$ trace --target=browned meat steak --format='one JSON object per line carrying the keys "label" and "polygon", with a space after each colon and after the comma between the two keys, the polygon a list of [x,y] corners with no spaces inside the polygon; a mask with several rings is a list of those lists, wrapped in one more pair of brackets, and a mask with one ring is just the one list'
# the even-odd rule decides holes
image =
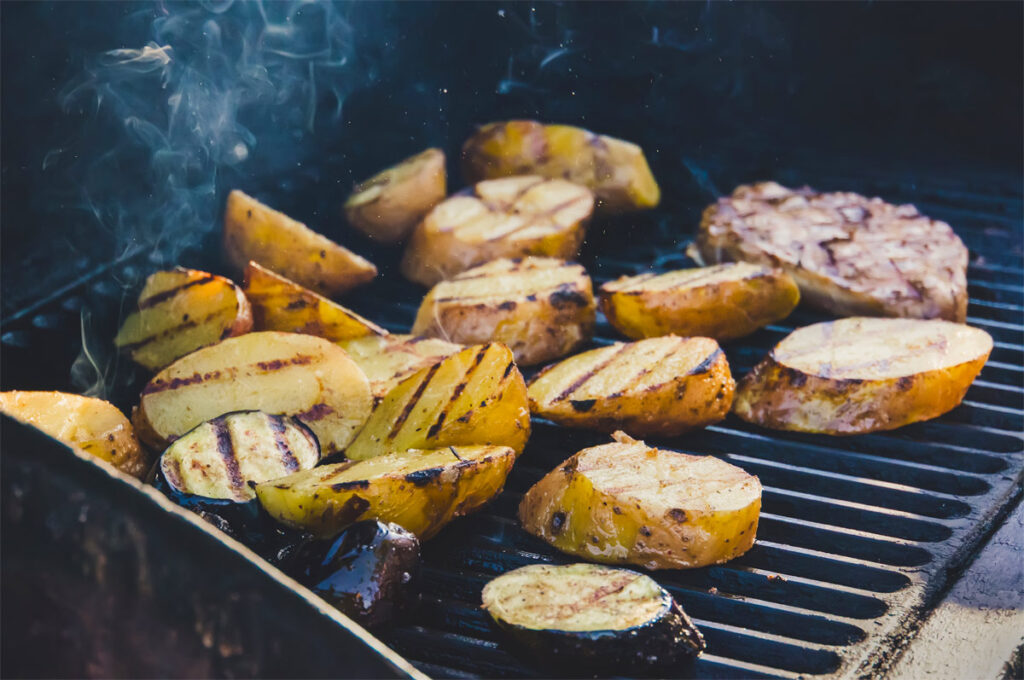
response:
{"label": "browned meat steak", "polygon": [[744,261],[784,267],[797,281],[803,298],[816,306],[840,315],[868,315],[965,321],[967,303],[966,269],[969,253],[948,224],[921,215],[913,205],[894,205],[853,193],[817,193],[807,187],[792,190],[772,182],[739,186],[730,197],[722,198],[704,211],[697,244],[706,262]]}

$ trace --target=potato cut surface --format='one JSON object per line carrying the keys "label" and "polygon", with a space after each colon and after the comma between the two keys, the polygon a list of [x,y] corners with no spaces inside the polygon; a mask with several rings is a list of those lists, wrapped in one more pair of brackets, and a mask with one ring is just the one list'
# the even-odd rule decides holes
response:
{"label": "potato cut surface", "polygon": [[603,563],[636,564],[650,569],[699,567],[724,562],[745,553],[754,543],[761,503],[761,486],[757,478],[739,468],[711,456],[697,456],[656,449],[617,433],[618,442],[584,449],[551,472],[527,492],[519,506],[519,518],[525,529],[565,552]]}
{"label": "potato cut surface", "polygon": [[525,119],[492,123],[481,127],[463,146],[463,170],[468,182],[525,174],[564,179],[586,186],[594,192],[600,210],[611,213],[650,208],[659,204],[660,191],[641,148],[635,144],[572,126],[545,124]]}
{"label": "potato cut surface", "polygon": [[522,451],[531,431],[525,383],[509,349],[499,343],[470,347],[421,370],[402,381],[386,395],[373,412],[365,426],[344,454],[351,460],[361,460],[413,448],[432,448],[450,445],[486,444],[511,447],[518,453]]}
{"label": "potato cut surface", "polygon": [[415,229],[402,262],[402,272],[409,279],[425,285],[432,285],[475,266],[495,259],[537,255],[570,259],[576,256],[584,235],[584,227],[593,210],[593,194],[585,187],[559,179],[549,180],[536,176],[522,176],[477,183],[469,194],[455,195],[436,206]]}
{"label": "potato cut surface", "polygon": [[159,271],[148,277],[138,300],[138,309],[126,318],[114,341],[118,347],[129,352],[135,362],[152,371],[157,371],[190,352],[215,343],[225,338],[249,332],[253,322],[250,304],[240,288],[228,279],[201,271],[179,268],[168,271]]}
{"label": "potato cut surface", "polygon": [[325,296],[336,296],[352,288],[371,281],[378,271],[372,263],[340,245],[313,231],[303,224],[235,189],[229,194],[224,221],[224,246],[227,259],[237,271],[242,272],[251,260]]}
{"label": "potato cut surface", "polygon": [[382,398],[401,381],[421,369],[432,365],[462,350],[463,346],[436,338],[408,335],[393,334],[386,336],[367,336],[338,343],[361,368],[369,379],[371,392],[377,401]]}
{"label": "potato cut surface", "polygon": [[255,329],[263,331],[278,331],[302,333],[319,336],[335,342],[370,335],[388,335],[386,330],[339,304],[263,267],[255,262],[250,262],[246,268],[244,290],[252,305]]}
{"label": "potato cut surface", "polygon": [[591,338],[595,321],[595,306],[591,282],[582,266],[551,258],[528,257],[521,259],[501,259],[473,268],[435,286],[423,300],[412,330],[414,334],[440,337],[464,344],[501,342],[512,350],[519,365],[531,365],[563,356]]}
{"label": "potato cut surface", "polygon": [[0,411],[16,419],[34,426],[46,434],[70,446],[79,448],[113,465],[127,474],[141,479],[149,470],[149,458],[140,446],[130,421],[114,406],[105,400],[60,392],[10,391],[0,393]]}
{"label": "potato cut surface", "polygon": [[257,410],[273,414],[294,415],[315,433],[325,453],[334,453],[347,446],[369,415],[372,405],[368,381],[361,370],[340,347],[326,340],[312,336],[268,331],[249,333],[187,355],[159,373],[143,388],[140,406],[136,413],[136,424],[150,442],[158,446],[174,440],[201,423],[226,413],[242,410]]}

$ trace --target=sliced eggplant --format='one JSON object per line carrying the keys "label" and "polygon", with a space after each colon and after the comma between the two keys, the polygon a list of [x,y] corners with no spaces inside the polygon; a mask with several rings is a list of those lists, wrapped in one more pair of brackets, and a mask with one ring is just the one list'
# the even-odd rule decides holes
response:
{"label": "sliced eggplant", "polygon": [[667,591],[649,577],[632,571],[591,564],[531,565],[511,571],[489,582],[482,591],[483,606],[498,625],[529,655],[565,671],[592,674],[634,673],[662,669],[697,656],[706,648],[703,636]]}

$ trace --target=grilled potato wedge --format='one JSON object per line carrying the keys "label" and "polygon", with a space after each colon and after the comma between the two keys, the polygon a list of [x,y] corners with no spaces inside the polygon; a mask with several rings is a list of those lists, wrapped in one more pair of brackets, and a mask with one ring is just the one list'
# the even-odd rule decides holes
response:
{"label": "grilled potato wedge", "polygon": [[362,460],[406,449],[482,444],[511,447],[518,454],[522,452],[530,432],[530,421],[525,382],[515,365],[511,351],[505,346],[495,343],[467,348],[406,378],[390,391],[374,410],[365,426],[344,454],[351,460]]}
{"label": "grilled potato wedge", "polygon": [[562,178],[589,187],[596,196],[598,209],[603,212],[615,213],[656,207],[660,199],[660,191],[641,148],[635,144],[571,126],[544,124],[526,119],[486,124],[464,143],[462,152],[464,176],[470,182],[522,174],[533,174],[551,178]]}
{"label": "grilled potato wedge", "polygon": [[345,205],[345,211],[348,222],[377,242],[392,244],[404,240],[419,221],[428,211],[443,200],[446,195],[445,155],[440,149],[432,148],[405,160],[357,185]]}
{"label": "grilled potato wedge", "polygon": [[759,518],[762,488],[759,480],[741,469],[711,456],[697,456],[656,449],[616,432],[614,443],[583,449],[544,477],[523,496],[518,513],[523,528],[562,551],[585,559],[612,564],[632,564],[651,569],[693,568],[726,562],[746,552],[754,543]]}
{"label": "grilled potato wedge", "polygon": [[240,288],[228,279],[201,271],[179,268],[173,270],[156,272],[147,278],[138,300],[138,310],[126,318],[114,341],[117,347],[128,351],[135,362],[148,369],[155,372],[194,350],[211,345],[223,339],[248,332],[252,328],[253,320],[250,304]]}
{"label": "grilled potato wedge", "polygon": [[535,255],[572,259],[576,256],[584,237],[585,225],[593,211],[593,194],[586,188],[560,179],[548,180],[535,175],[480,182],[469,193],[453,196],[436,206],[414,230],[401,263],[402,273],[410,280],[429,286],[485,262],[505,257],[511,258]]}
{"label": "grilled potato wedge", "polygon": [[716,422],[725,417],[731,407],[735,385],[725,356],[713,338],[683,338],[670,335],[631,343],[618,343],[579,354],[543,370],[531,381],[528,391],[531,412],[566,426],[588,428],[608,432],[623,429],[637,436],[649,435],[671,436]]}
{"label": "grilled potato wedge", "polygon": [[273,414],[294,415],[315,433],[325,454],[335,453],[347,446],[369,415],[372,405],[367,377],[341,348],[326,340],[308,335],[266,331],[246,334],[197,351],[180,359],[156,375],[143,389],[140,404],[134,415],[136,427],[146,442],[160,449],[203,422],[233,411],[258,410]]}
{"label": "grilled potato wedge", "polygon": [[453,519],[473,512],[500,492],[515,460],[515,451],[505,446],[454,446],[431,450],[411,450],[357,462],[352,461],[322,466],[257,485],[256,493],[260,503],[271,516],[286,525],[303,529],[322,537],[332,536],[358,520],[371,519],[396,523],[415,534],[422,540],[432,536]]}
{"label": "grilled potato wedge", "polygon": [[958,406],[987,360],[994,340],[982,330],[946,321],[853,317],[799,328],[780,342],[762,362],[741,380],[733,411],[744,420],[770,428],[840,435],[846,435],[893,429],[915,422],[934,418]]}
{"label": "grilled potato wedge", "polygon": [[369,261],[313,231],[305,225],[261,203],[240,191],[236,190],[230,193],[225,214],[223,240],[227,259],[238,272],[243,272],[250,261],[254,261],[302,285],[328,297],[335,296],[373,279],[377,273],[376,267]]}
{"label": "grilled potato wedge", "polygon": [[130,422],[115,406],[105,400],[60,392],[23,391],[0,392],[0,411],[18,420],[31,425],[63,443],[91,454],[109,463],[123,472],[140,479],[146,475],[150,466],[150,459],[141,447]]}
{"label": "grilled potato wedge", "polygon": [[723,341],[745,336],[768,324],[786,317],[799,303],[799,289],[790,275],[779,269],[744,263],[672,271],[661,275],[649,274],[621,278],[603,285],[600,290],[600,305],[609,322],[628,338],[639,339],[670,334],[711,337]]}
{"label": "grilled potato wedge", "polygon": [[254,328],[260,331],[279,331],[303,333],[322,337],[335,342],[371,335],[388,335],[386,330],[350,310],[263,267],[255,262],[250,262],[246,268],[244,290],[253,307]]}
{"label": "grilled potato wedge", "polygon": [[409,335],[390,335],[386,336],[368,336],[338,343],[360,367],[367,376],[374,399],[378,401],[400,382],[414,373],[462,350],[463,346],[435,338],[420,337]]}
{"label": "grilled potato wedge", "polygon": [[592,336],[595,319],[595,306],[591,281],[583,267],[556,259],[528,257],[523,259],[501,259],[466,271],[436,285],[423,300],[412,330],[412,334],[439,337],[465,344],[500,342],[512,349],[518,365],[532,365],[567,355]]}

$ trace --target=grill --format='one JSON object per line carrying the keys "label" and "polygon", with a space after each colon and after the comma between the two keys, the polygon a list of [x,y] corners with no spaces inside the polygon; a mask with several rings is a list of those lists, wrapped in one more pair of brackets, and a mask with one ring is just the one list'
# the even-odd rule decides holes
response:
{"label": "grill", "polygon": [[[843,438],[764,431],[732,418],[704,430],[667,440],[647,439],[656,446],[719,456],[759,476],[765,488],[757,545],[740,559],[713,568],[655,573],[705,632],[709,651],[691,666],[678,669],[681,677],[794,677],[800,675],[859,676],[881,670],[1019,496],[1024,467],[1024,324],[1024,277],[1020,228],[1024,204],[1017,177],[929,173],[927,181],[871,171],[842,172],[793,156],[784,169],[771,164],[737,170],[708,161],[705,185],[729,188],[743,181],[768,177],[793,186],[807,182],[822,190],[843,189],[914,203],[926,214],[950,222],[970,249],[968,322],[989,332],[995,340],[993,355],[961,406],[940,419],[880,434]],[[482,584],[503,571],[530,563],[572,561],[518,528],[514,513],[524,490],[572,453],[607,438],[534,419],[534,434],[501,496],[480,513],[455,523],[424,547],[423,603],[413,619],[378,632],[380,638],[427,674],[439,677],[537,677],[545,672],[509,652],[478,606]],[[4,387],[61,387],[79,348],[72,341],[86,318],[86,337],[109,343],[121,313],[137,292],[121,285],[160,265],[159,255],[133,250],[29,306],[8,315],[2,325]],[[622,275],[692,266],[679,233],[689,233],[710,196],[685,193],[672,199],[674,207],[590,231],[583,261],[597,284]],[[399,277],[395,253],[357,243],[382,269],[378,280],[343,302],[389,329],[404,333],[411,324],[423,292]],[[782,323],[724,347],[736,378],[742,375],[793,328],[825,319],[802,307]],[[141,379],[123,360],[114,360],[105,374],[114,402],[127,409],[137,395]],[[213,242],[183,255],[178,263],[218,271]],[[600,317],[595,345],[614,342],[615,334]],[[271,202],[282,187],[268,186],[254,192]]]}

